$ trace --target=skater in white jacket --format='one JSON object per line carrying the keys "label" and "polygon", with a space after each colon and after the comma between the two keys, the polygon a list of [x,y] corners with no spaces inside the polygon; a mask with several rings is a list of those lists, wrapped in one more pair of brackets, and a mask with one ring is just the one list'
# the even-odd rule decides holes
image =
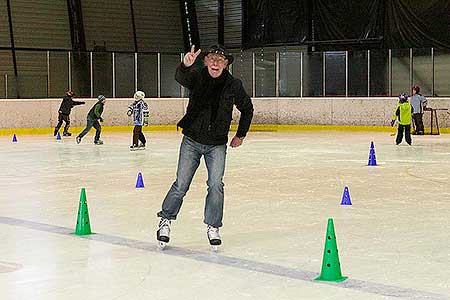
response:
{"label": "skater in white jacket", "polygon": [[[129,105],[127,115],[129,116],[133,116],[133,124],[134,124],[132,145],[130,146],[130,150],[145,149],[146,139],[142,131],[142,126],[148,126],[149,112],[147,103],[144,101],[145,93],[141,91],[137,91],[134,95],[135,101]],[[138,144],[140,140],[141,144]]]}

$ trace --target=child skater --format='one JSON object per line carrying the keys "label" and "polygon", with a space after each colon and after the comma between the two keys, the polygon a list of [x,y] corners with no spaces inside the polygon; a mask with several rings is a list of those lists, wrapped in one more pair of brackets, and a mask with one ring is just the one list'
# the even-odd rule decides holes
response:
{"label": "child skater", "polygon": [[106,99],[104,95],[99,95],[98,100],[95,104],[90,110],[87,116],[87,123],[86,128],[75,138],[78,145],[84,136],[90,131],[93,126],[96,130],[94,140],[94,144],[99,145],[103,145],[103,141],[100,138],[101,130],[101,126],[99,122],[103,122],[102,114],[103,112]]}
{"label": "child skater", "polygon": [[[134,125],[132,146],[131,144],[130,149],[132,151],[140,149],[145,149],[146,141],[145,137],[142,131],[142,126],[148,126],[149,111],[147,103],[144,101],[145,93],[141,91],[137,91],[134,95],[135,101],[129,105],[127,113],[128,116],[133,116],[133,123]],[[140,140],[141,144],[138,143]]]}
{"label": "child skater", "polygon": [[398,145],[402,142],[403,138],[403,132],[405,132],[405,140],[410,146],[412,142],[411,137],[411,123],[412,107],[408,101],[408,96],[405,92],[399,95],[399,102],[396,107],[392,116],[391,126],[394,126],[395,120],[398,119],[398,130],[396,140],[396,144]]}
{"label": "child skater", "polygon": [[63,121],[65,122],[65,126],[63,132],[63,136],[71,136],[71,133],[68,131],[70,126],[70,114],[73,107],[77,105],[82,105],[86,103],[82,101],[74,101],[72,98],[75,94],[70,90],[66,92],[66,96],[63,99],[59,108],[58,113],[59,113],[58,118],[58,122],[54,130],[54,136],[56,136],[61,127],[63,123]]}

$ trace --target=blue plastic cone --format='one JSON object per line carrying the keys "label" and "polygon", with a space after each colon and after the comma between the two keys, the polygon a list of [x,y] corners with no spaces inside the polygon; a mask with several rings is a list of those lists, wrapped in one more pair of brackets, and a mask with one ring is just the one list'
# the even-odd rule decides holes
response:
{"label": "blue plastic cone", "polygon": [[17,142],[17,138],[15,133],[13,136],[12,142]]}
{"label": "blue plastic cone", "polygon": [[352,205],[348,189],[347,185],[344,189],[343,196],[342,195],[341,205]]}
{"label": "blue plastic cone", "polygon": [[138,176],[136,184],[136,188],[144,188],[144,184],[143,179],[141,172],[140,173],[139,171]]}
{"label": "blue plastic cone", "polygon": [[59,132],[58,131],[56,139],[57,141],[61,140],[61,136]]}
{"label": "blue plastic cone", "polygon": [[369,154],[368,166],[377,166],[375,150],[374,145],[372,140],[371,144]]}

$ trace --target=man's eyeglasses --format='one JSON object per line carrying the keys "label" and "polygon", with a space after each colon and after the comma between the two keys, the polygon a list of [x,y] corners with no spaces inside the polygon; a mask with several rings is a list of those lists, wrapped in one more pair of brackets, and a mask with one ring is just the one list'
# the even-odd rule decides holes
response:
{"label": "man's eyeglasses", "polygon": [[224,56],[217,54],[209,54],[205,57],[209,60],[213,62],[219,63],[223,63],[222,64],[226,62],[227,60]]}

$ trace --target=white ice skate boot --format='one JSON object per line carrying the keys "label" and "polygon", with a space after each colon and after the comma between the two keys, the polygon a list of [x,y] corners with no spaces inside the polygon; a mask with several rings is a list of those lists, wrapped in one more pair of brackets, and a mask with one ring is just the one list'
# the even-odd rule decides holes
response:
{"label": "white ice skate boot", "polygon": [[170,239],[170,227],[171,221],[167,219],[163,218],[161,218],[161,219],[158,226],[157,235],[158,244],[161,249],[165,249],[164,248],[169,241]]}
{"label": "white ice skate boot", "polygon": [[207,228],[207,234],[211,248],[212,251],[217,252],[218,250],[218,246],[221,245],[221,238],[219,232],[219,228],[214,227],[210,225],[208,225]]}

